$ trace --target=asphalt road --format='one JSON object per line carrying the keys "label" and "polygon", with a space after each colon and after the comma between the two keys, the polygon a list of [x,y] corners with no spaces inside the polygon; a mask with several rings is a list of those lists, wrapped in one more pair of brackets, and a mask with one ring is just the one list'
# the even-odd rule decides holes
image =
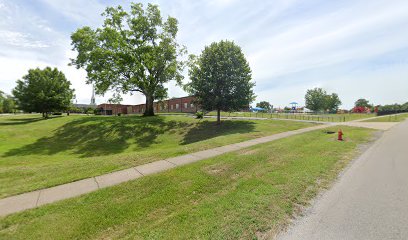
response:
{"label": "asphalt road", "polygon": [[286,233],[281,234],[277,239],[388,239],[408,239],[408,120],[385,132],[381,138],[367,151],[358,159],[351,166],[331,189],[326,192],[306,211],[305,216],[296,220]]}

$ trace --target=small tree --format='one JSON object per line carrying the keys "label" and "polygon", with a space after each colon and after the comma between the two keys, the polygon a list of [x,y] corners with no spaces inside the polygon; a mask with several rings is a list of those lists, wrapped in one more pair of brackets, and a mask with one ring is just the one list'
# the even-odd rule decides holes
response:
{"label": "small tree", "polygon": [[262,101],[258,103],[257,102],[256,107],[257,107],[265,109],[265,110],[262,111],[264,112],[270,112],[272,107],[272,105],[268,102],[266,101]]}
{"label": "small tree", "polygon": [[4,92],[0,90],[0,113],[14,113],[15,111],[16,105],[15,101],[13,97],[9,95],[4,93]]}
{"label": "small tree", "polygon": [[4,112],[3,105],[6,97],[3,91],[0,90],[0,113],[3,113]]}
{"label": "small tree", "polygon": [[3,100],[2,108],[4,113],[15,113],[16,107],[16,105],[15,101],[13,97],[7,94]]}
{"label": "small tree", "polygon": [[23,76],[22,80],[17,80],[17,85],[13,90],[13,94],[17,100],[19,108],[27,112],[39,112],[43,114],[43,117],[48,118],[48,113],[55,111],[63,111],[69,109],[74,90],[70,89],[71,83],[66,79],[65,75],[56,68],[52,69],[47,67],[43,70],[38,68],[29,70],[27,75]]}
{"label": "small tree", "polygon": [[186,90],[196,97],[196,104],[199,104],[202,109],[206,111],[217,110],[217,124],[220,124],[220,111],[237,111],[249,105],[253,101],[255,96],[253,90],[254,83],[250,80],[252,79],[250,67],[240,47],[229,41],[222,41],[205,47],[200,56],[190,56],[190,65],[189,74],[191,82],[186,85]]}
{"label": "small tree", "polygon": [[78,68],[83,68],[87,71],[88,83],[95,83],[96,93],[103,94],[112,89],[118,93],[127,93],[131,91],[141,92],[146,98],[145,116],[154,115],[153,101],[167,97],[167,90],[163,84],[173,80],[180,84],[183,78],[182,72],[184,64],[182,61],[178,61],[178,57],[185,53],[185,48],[181,48],[176,41],[176,35],[178,31],[178,21],[174,18],[169,16],[165,22],[161,16],[160,11],[157,5],[148,4],[147,9],[143,10],[143,5],[132,3],[129,12],[124,11],[121,6],[114,8],[109,6],[104,13],[105,19],[103,27],[94,30],[89,27],[80,28],[71,36],[73,48],[78,51],[77,59],[71,59],[71,63]]}

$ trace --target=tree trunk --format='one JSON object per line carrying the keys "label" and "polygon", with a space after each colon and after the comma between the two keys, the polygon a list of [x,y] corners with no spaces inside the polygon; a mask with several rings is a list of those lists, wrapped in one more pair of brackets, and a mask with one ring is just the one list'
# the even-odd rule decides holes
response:
{"label": "tree trunk", "polygon": [[217,125],[220,125],[221,121],[220,116],[220,109],[217,109]]}
{"label": "tree trunk", "polygon": [[154,98],[151,96],[147,96],[146,94],[146,108],[144,114],[144,116],[154,116],[154,110],[153,106]]}

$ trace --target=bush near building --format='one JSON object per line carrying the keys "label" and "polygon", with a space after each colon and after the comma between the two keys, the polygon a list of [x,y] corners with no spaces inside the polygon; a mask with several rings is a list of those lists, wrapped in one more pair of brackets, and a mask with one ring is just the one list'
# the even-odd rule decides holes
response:
{"label": "bush near building", "polygon": [[369,107],[357,106],[353,108],[352,111],[354,113],[371,113],[371,109]]}

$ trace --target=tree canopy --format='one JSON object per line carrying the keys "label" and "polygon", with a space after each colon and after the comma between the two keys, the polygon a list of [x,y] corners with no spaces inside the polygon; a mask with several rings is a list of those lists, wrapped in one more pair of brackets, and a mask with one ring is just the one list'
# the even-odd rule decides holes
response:
{"label": "tree canopy", "polygon": [[170,16],[163,22],[158,5],[149,4],[145,10],[141,3],[132,3],[128,13],[121,6],[115,7],[108,7],[103,14],[105,20],[102,27],[94,29],[86,26],[73,33],[71,37],[73,49],[78,51],[78,55],[75,59],[71,59],[71,64],[79,68],[84,68],[87,73],[87,83],[94,83],[97,94],[103,94],[112,89],[117,93],[127,93],[133,91],[142,93],[146,98],[146,106],[144,115],[154,115],[153,101],[167,97],[167,90],[163,84],[173,80],[180,84],[183,78],[182,71],[185,63],[177,59],[186,52],[185,48],[180,46],[176,41],[176,37],[178,30],[178,20]]}
{"label": "tree canopy", "polygon": [[342,103],[340,99],[336,93],[332,93],[332,94],[326,96],[327,100],[326,98],[325,110],[326,110],[332,113],[336,113],[339,107]]}
{"label": "tree canopy", "polygon": [[395,103],[396,104],[382,105],[378,106],[378,115],[394,114],[397,113],[408,112],[408,102],[407,102],[403,104],[399,104]]}
{"label": "tree canopy", "polygon": [[48,117],[48,113],[56,111],[63,111],[69,108],[73,95],[74,90],[70,88],[71,83],[66,78],[64,74],[56,68],[47,67],[42,70],[38,68],[29,70],[27,75],[23,76],[22,79],[17,81],[17,85],[13,90],[13,94],[17,100],[19,108],[27,112],[38,112],[42,113],[44,117]]}
{"label": "tree canopy", "polygon": [[251,70],[247,61],[240,47],[231,41],[215,42],[205,48],[199,56],[190,56],[190,65],[189,74],[191,82],[186,85],[186,90],[196,97],[196,102],[203,110],[208,111],[217,110],[217,123],[220,124],[220,111],[236,111],[244,108],[248,108],[249,104],[253,101],[255,96],[253,90],[255,84],[252,80]]}
{"label": "tree canopy", "polygon": [[360,98],[362,99],[358,99],[355,103],[355,107],[362,107],[371,108],[372,106],[367,99]]}
{"label": "tree canopy", "polygon": [[262,101],[258,103],[257,102],[256,107],[259,107],[265,109],[264,112],[270,112],[270,111],[272,107],[272,105],[267,101]]}
{"label": "tree canopy", "polygon": [[307,108],[314,111],[324,110],[325,106],[325,103],[327,99],[327,95],[326,91],[321,88],[315,88],[313,89],[308,89],[306,94],[305,97],[305,103],[306,108]]}
{"label": "tree canopy", "polygon": [[307,108],[314,111],[324,111],[335,112],[341,104],[341,101],[336,93],[328,94],[327,93],[324,89],[320,88],[316,88],[312,89],[308,89],[306,94],[305,97],[306,108]]}

